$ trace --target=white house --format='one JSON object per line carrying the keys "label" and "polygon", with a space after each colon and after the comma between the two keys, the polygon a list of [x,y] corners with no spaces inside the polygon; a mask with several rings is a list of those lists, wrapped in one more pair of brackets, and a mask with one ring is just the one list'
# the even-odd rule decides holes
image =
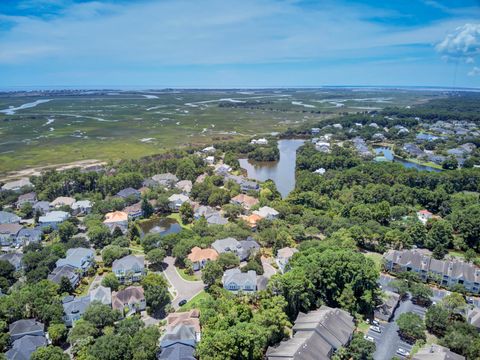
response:
{"label": "white house", "polygon": [[189,201],[189,197],[183,194],[173,194],[168,198],[169,202],[169,207],[170,207],[172,211],[178,211],[183,204],[184,203],[188,201]]}

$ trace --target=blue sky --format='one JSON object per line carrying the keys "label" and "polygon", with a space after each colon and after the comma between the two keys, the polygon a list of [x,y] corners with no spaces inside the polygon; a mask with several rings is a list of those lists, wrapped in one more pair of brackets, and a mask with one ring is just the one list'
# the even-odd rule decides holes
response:
{"label": "blue sky", "polygon": [[261,87],[343,85],[436,86],[480,87],[480,0],[391,0],[387,1],[311,0],[95,0],[1,0],[0,8],[0,88],[54,87]]}

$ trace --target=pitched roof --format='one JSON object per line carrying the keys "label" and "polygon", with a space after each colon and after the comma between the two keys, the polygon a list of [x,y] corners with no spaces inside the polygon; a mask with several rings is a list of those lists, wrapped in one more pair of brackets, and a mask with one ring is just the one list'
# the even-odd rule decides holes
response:
{"label": "pitched roof", "polygon": [[231,269],[225,271],[222,277],[222,283],[225,285],[233,282],[241,288],[248,284],[253,284],[251,285],[256,286],[257,282],[257,276],[255,270],[250,270],[244,274],[239,268],[235,268]]}
{"label": "pitched roof", "polygon": [[140,191],[137,190],[131,187],[129,187],[119,191],[119,192],[115,195],[123,198],[126,198],[130,196],[135,196],[137,197],[141,195]]}
{"label": "pitched roof", "polygon": [[161,353],[158,356],[158,360],[195,360],[194,353],[194,347],[192,346],[179,343],[176,343],[172,345],[162,349]]}
{"label": "pitched roof", "polygon": [[217,240],[212,243],[211,247],[216,250],[217,253],[221,254],[221,253],[237,251],[241,249],[241,246],[238,240],[234,238],[230,237],[226,238]]}
{"label": "pitched roof", "polygon": [[176,202],[178,201],[185,202],[189,200],[189,197],[183,194],[173,194],[167,199],[171,202]]}
{"label": "pitched roof", "polygon": [[7,261],[15,267],[18,268],[22,261],[23,255],[22,253],[6,253],[0,255],[0,260]]}
{"label": "pitched roof", "polygon": [[62,211],[51,211],[40,217],[39,220],[40,223],[59,222],[65,221],[65,220],[69,218],[70,215],[66,212]]}
{"label": "pitched roof", "polygon": [[66,254],[66,258],[61,259],[57,260],[56,265],[58,267],[64,265],[70,265],[76,268],[82,268],[83,263],[86,258],[93,258],[95,253],[93,249],[89,249],[80,247],[78,248],[74,248],[68,249]]}
{"label": "pitched roof", "polygon": [[262,207],[258,210],[253,212],[253,213],[258,215],[264,218],[271,216],[278,216],[278,211],[270,207],[266,206]]}
{"label": "pitched roof", "polygon": [[156,181],[157,183],[164,184],[176,182],[178,181],[178,179],[174,174],[168,173],[164,173],[162,174],[157,174],[153,176],[152,175],[152,180]]}
{"label": "pitched roof", "polygon": [[18,203],[29,201],[32,201],[36,199],[36,193],[34,192],[31,192],[23,194],[18,197],[17,202]]}
{"label": "pitched roof", "polygon": [[25,186],[33,186],[29,179],[27,178],[23,178],[15,181],[9,182],[8,182],[3,185],[1,189],[6,191],[7,190],[14,190],[19,189]]}
{"label": "pitched roof", "polygon": [[239,203],[250,208],[255,205],[259,203],[259,200],[251,196],[244,194],[240,194],[230,199],[234,202]]}
{"label": "pitched roof", "polygon": [[43,336],[35,336],[27,335],[17,340],[12,343],[12,348],[5,353],[7,360],[30,360],[32,353],[38,348],[47,345],[47,339]]}
{"label": "pitched roof", "polygon": [[0,234],[14,235],[15,236],[18,234],[23,227],[23,226],[20,225],[16,223],[7,223],[3,224],[0,224]]}
{"label": "pitched roof", "polygon": [[80,200],[78,201],[77,201],[73,204],[72,204],[71,208],[74,210],[84,208],[88,208],[92,207],[92,202],[89,200]]}
{"label": "pitched roof", "polygon": [[113,271],[125,269],[130,269],[136,266],[142,268],[144,268],[144,256],[127,255],[127,256],[121,258],[116,260],[112,263],[112,269]]}
{"label": "pitched roof", "polygon": [[192,326],[197,333],[201,332],[199,318],[200,314],[198,309],[193,309],[187,312],[177,312],[169,314],[166,319],[167,321],[167,329],[174,329],[177,325],[181,324],[189,326]]}
{"label": "pitched roof", "polygon": [[189,344],[194,345],[196,341],[196,333],[194,327],[180,324],[172,328],[169,328],[161,339],[161,346],[166,347],[170,346],[176,343],[180,343],[184,344],[189,345]]}
{"label": "pitched roof", "polygon": [[9,332],[11,336],[19,335],[37,332],[38,331],[44,331],[45,326],[43,323],[39,322],[34,319],[22,319],[17,321],[16,321],[9,325]]}
{"label": "pitched roof", "polygon": [[186,192],[190,192],[192,189],[192,181],[188,180],[182,180],[178,182],[177,182],[175,186],[177,188],[181,190]]}
{"label": "pitched roof", "polygon": [[65,315],[74,314],[83,314],[89,306],[91,302],[91,300],[89,296],[85,296],[83,297],[79,297],[71,299],[69,298],[65,301],[62,303]]}
{"label": "pitched roof", "polygon": [[202,261],[207,260],[215,260],[218,258],[218,254],[216,250],[207,248],[208,249],[202,249],[196,246],[196,247],[192,248],[190,254],[188,255],[188,259],[193,263]]}
{"label": "pitched roof", "polygon": [[70,265],[63,265],[58,267],[57,267],[48,275],[48,279],[58,284],[60,284],[62,278],[64,277],[68,278],[71,281],[78,277],[78,274],[75,272],[76,268]]}
{"label": "pitched roof", "polygon": [[53,207],[62,206],[66,205],[71,207],[75,202],[76,201],[74,198],[70,197],[66,197],[60,196],[62,197],[58,197],[51,202],[50,205],[51,206]]}
{"label": "pitched roof", "polygon": [[123,310],[124,306],[127,304],[137,303],[145,299],[143,287],[139,286],[130,286],[122,290],[112,293],[112,308],[114,309]]}
{"label": "pitched roof", "polygon": [[109,287],[105,287],[100,285],[96,288],[91,290],[89,294],[90,295],[90,299],[92,302],[95,301],[99,301],[104,304],[108,304],[107,305],[112,303],[112,295],[111,290]]}
{"label": "pitched roof", "polygon": [[110,223],[123,222],[128,221],[128,214],[122,211],[116,211],[105,214],[105,218],[104,223]]}
{"label": "pitched roof", "polygon": [[19,221],[22,219],[15,214],[10,212],[3,211],[0,211],[0,224],[8,224],[21,222]]}
{"label": "pitched roof", "polygon": [[137,213],[141,211],[142,211],[142,201],[141,203],[140,201],[136,203],[126,207],[121,211],[124,212],[128,214],[132,214]]}
{"label": "pitched roof", "polygon": [[277,253],[277,258],[283,258],[288,259],[292,257],[293,255],[299,251],[296,248],[286,247],[283,248],[278,250]]}

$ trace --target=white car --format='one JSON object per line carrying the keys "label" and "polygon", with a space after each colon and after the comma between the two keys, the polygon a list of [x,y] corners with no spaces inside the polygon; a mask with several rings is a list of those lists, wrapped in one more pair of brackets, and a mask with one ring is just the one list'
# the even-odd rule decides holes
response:
{"label": "white car", "polygon": [[374,325],[370,326],[370,330],[371,330],[375,332],[380,333],[382,332],[380,327],[378,326],[372,326]]}
{"label": "white car", "polygon": [[407,350],[400,348],[395,352],[398,354],[406,357],[410,355],[410,354]]}
{"label": "white car", "polygon": [[371,342],[375,342],[375,340],[372,336],[366,335],[365,334],[364,339]]}
{"label": "white car", "polygon": [[380,325],[379,321],[375,320],[372,320],[372,325],[379,326],[380,326]]}

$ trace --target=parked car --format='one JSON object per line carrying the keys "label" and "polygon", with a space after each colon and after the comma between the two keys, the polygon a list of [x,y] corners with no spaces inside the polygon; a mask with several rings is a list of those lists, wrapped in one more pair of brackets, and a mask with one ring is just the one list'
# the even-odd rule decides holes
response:
{"label": "parked car", "polygon": [[370,330],[374,331],[375,332],[380,333],[382,332],[380,327],[378,326],[376,326],[372,325],[371,327],[370,325]]}
{"label": "parked car", "polygon": [[410,353],[406,350],[402,348],[400,348],[395,352],[398,354],[406,357],[410,355]]}
{"label": "parked car", "polygon": [[365,334],[364,339],[371,342],[375,342],[374,338],[372,336],[366,335]]}
{"label": "parked car", "polygon": [[188,300],[184,299],[179,302],[179,306],[182,306],[186,304],[188,302],[186,301]]}

